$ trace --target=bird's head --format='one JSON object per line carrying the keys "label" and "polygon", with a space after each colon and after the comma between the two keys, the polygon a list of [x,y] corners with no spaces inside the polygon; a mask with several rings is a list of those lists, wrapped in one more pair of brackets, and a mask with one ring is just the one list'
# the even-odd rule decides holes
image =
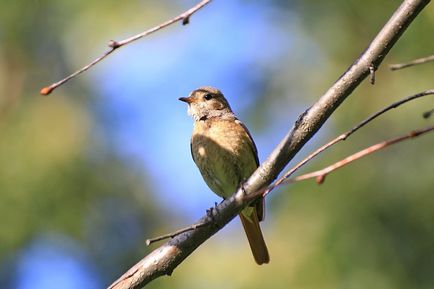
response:
{"label": "bird's head", "polygon": [[213,87],[205,86],[192,91],[188,97],[182,97],[178,99],[189,104],[188,111],[189,115],[193,117],[196,121],[201,120],[205,120],[214,117],[223,117],[229,114],[233,114],[228,102],[227,101],[221,91]]}

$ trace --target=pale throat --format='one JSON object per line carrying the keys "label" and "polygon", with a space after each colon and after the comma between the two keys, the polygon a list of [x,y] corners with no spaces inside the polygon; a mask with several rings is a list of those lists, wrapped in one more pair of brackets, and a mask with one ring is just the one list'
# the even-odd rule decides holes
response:
{"label": "pale throat", "polygon": [[231,119],[235,118],[235,116],[231,109],[227,107],[219,110],[215,110],[198,109],[194,107],[190,106],[188,108],[188,114],[196,121],[206,120],[209,119],[214,118]]}

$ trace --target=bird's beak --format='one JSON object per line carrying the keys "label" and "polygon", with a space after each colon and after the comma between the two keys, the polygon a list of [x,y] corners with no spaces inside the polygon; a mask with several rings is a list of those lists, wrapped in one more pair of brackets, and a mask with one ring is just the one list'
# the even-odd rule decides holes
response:
{"label": "bird's beak", "polygon": [[192,102],[193,102],[193,101],[192,97],[180,97],[179,100],[185,102],[189,104]]}

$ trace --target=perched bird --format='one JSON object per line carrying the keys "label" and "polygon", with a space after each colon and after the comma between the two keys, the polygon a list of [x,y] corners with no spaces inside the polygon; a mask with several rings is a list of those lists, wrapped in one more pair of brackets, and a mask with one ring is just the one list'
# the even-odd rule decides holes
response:
{"label": "perched bird", "polygon": [[[194,127],[191,142],[191,151],[193,159],[200,171],[205,181],[212,191],[222,198],[229,198],[256,169],[259,164],[256,147],[250,133],[242,122],[237,119],[224,96],[218,89],[211,87],[202,87],[191,92],[189,96],[178,98],[182,101],[188,103],[188,113],[194,120]],[[260,199],[243,210],[239,215],[252,251],[256,263],[260,265],[266,263],[270,260],[267,248],[258,221],[262,221],[264,213],[264,200]]]}

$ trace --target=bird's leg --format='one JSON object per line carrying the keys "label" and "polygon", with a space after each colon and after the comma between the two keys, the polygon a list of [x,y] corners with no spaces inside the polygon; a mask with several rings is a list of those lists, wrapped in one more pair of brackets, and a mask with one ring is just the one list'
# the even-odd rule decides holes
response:
{"label": "bird's leg", "polygon": [[242,192],[244,198],[247,194],[247,193],[244,187],[244,182],[240,184],[240,188],[239,188]]}
{"label": "bird's leg", "polygon": [[[218,214],[218,205],[219,205],[216,201],[214,204],[214,207],[212,207],[206,210],[207,217],[210,218],[212,225],[219,229],[222,227],[215,221],[214,215],[217,214]],[[220,203],[220,204],[225,200],[223,197],[223,199]]]}
{"label": "bird's leg", "polygon": [[214,207],[212,207],[206,210],[206,212],[207,216],[211,219],[213,220],[214,216],[213,218],[213,213]]}

